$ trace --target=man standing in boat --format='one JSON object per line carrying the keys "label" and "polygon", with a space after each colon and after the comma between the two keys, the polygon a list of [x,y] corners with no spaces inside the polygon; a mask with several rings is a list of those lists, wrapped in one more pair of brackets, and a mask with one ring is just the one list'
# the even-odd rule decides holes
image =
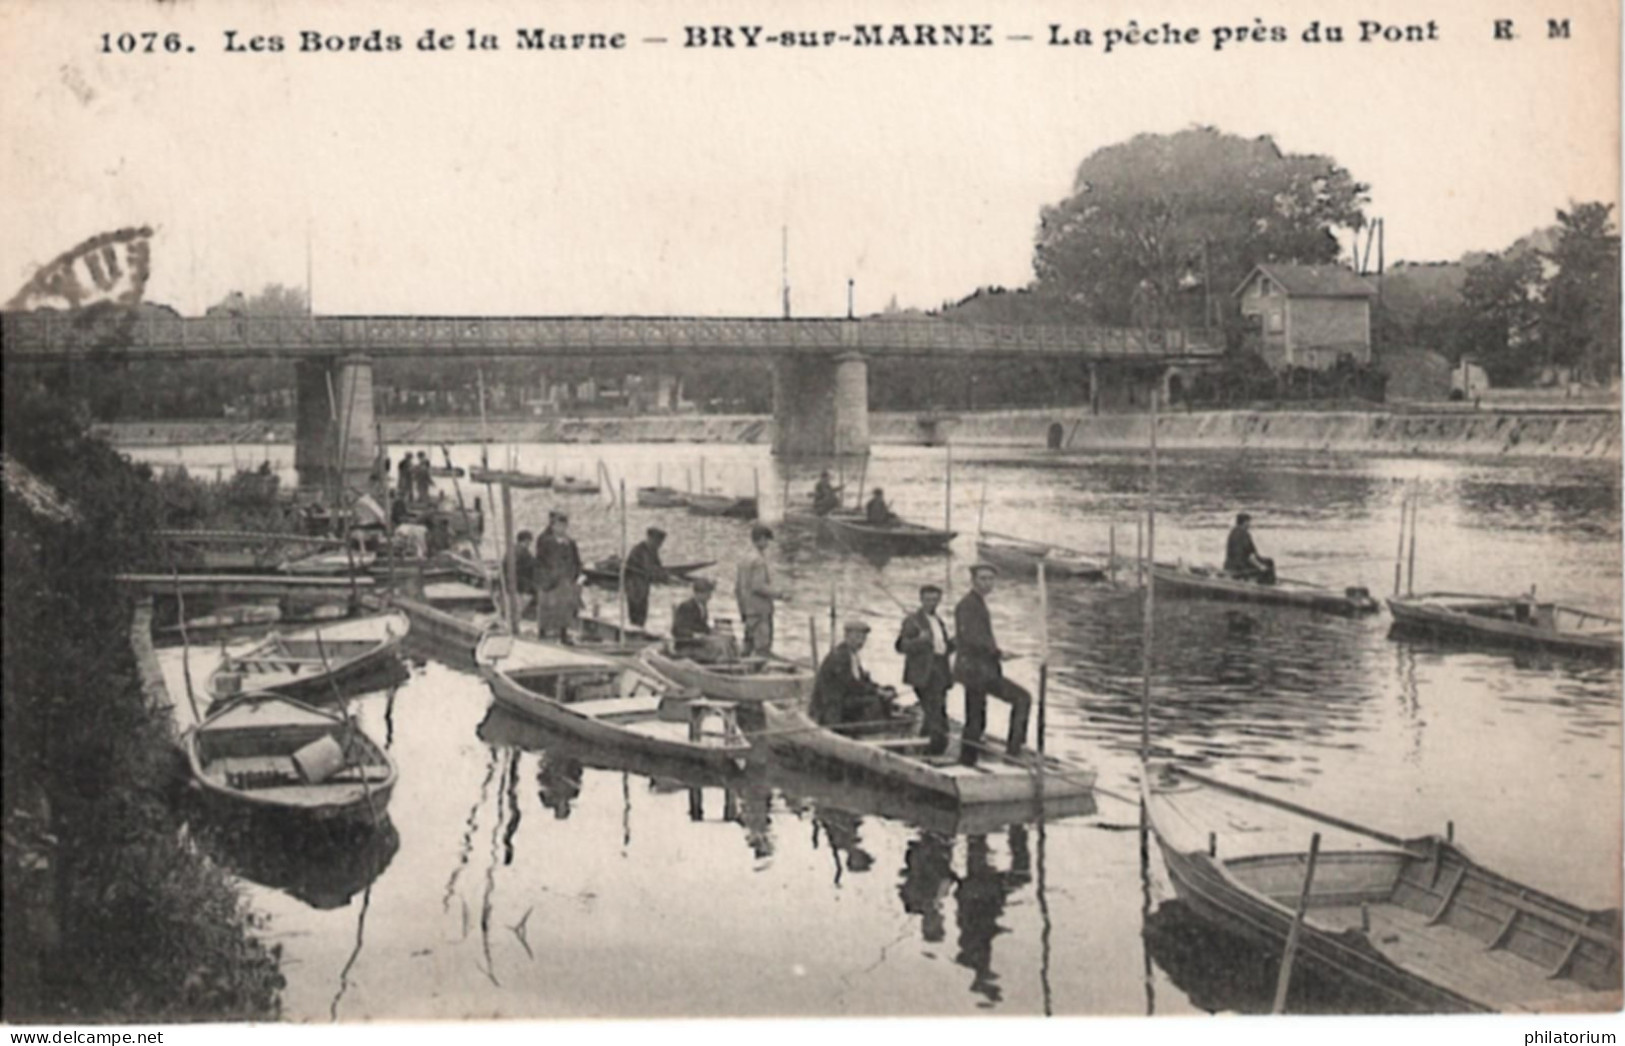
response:
{"label": "man standing in boat", "polygon": [[651,585],[670,579],[661,561],[660,551],[667,534],[659,527],[650,527],[646,532],[646,538],[635,545],[629,553],[625,566],[625,590],[628,608],[628,619],[632,625],[641,628],[647,621]]}
{"label": "man standing in boat", "polygon": [[937,611],[943,594],[940,587],[928,584],[920,589],[921,608],[903,619],[895,649],[906,656],[903,682],[915,689],[923,715],[922,733],[929,739],[926,755],[941,755],[947,748],[949,731],[945,696],[953,681],[949,657],[955,652],[955,645]]}
{"label": "man standing in boat", "polygon": [[768,526],[758,523],[750,530],[754,553],[738,565],[736,576],[736,600],[744,630],[742,656],[767,656],[772,652],[774,603],[788,596],[774,589],[766,553],[767,546],[774,540],[773,531]]}
{"label": "man standing in boat", "polygon": [[538,593],[538,636],[543,638],[555,632],[563,642],[569,642],[569,629],[577,624],[581,606],[580,585],[582,566],[578,548],[569,534],[569,519],[567,513],[552,511],[547,529],[538,538],[536,544],[536,569]]}
{"label": "man standing in boat", "polygon": [[1224,568],[1226,574],[1236,578],[1256,581],[1261,584],[1272,585],[1276,583],[1274,559],[1260,557],[1250,533],[1250,514],[1243,512],[1236,517],[1236,524],[1228,535],[1226,558]]}
{"label": "man standing in boat", "polygon": [[1025,741],[1032,699],[1028,691],[1003,676],[1002,661],[1008,656],[999,648],[994,637],[986,597],[993,591],[997,570],[989,564],[979,563],[971,566],[972,590],[961,599],[955,610],[957,654],[954,663],[954,678],[964,686],[966,719],[962,739],[961,763],[972,766],[977,762],[986,725],[987,698],[991,695],[1011,705],[1007,750],[1010,755],[1019,754]]}
{"label": "man standing in boat", "polygon": [[844,639],[832,648],[819,667],[808,712],[815,721],[826,726],[855,723],[874,723],[888,718],[896,691],[876,685],[863,666],[860,654],[871,627],[862,621],[848,621],[844,628]]}
{"label": "man standing in boat", "polygon": [[537,589],[537,562],[532,546],[532,533],[527,530],[521,530],[516,537],[513,561],[513,575],[506,579],[511,589],[517,595],[520,619],[524,620],[532,615]]}

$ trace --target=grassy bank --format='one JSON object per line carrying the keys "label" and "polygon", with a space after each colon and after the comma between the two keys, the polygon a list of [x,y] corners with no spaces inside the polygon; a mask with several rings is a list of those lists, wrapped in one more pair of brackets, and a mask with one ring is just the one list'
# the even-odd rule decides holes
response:
{"label": "grassy bank", "polygon": [[50,398],[34,396],[5,404],[3,703],[4,785],[4,1014],[6,1021],[179,1021],[275,1017],[282,983],[277,952],[255,937],[253,918],[231,880],[194,848],[168,800],[174,771],[167,722],[145,703],[129,640],[130,602],[111,580],[114,573],[159,563],[151,534],[167,522],[165,494],[145,470],[131,465],[108,446],[86,436],[81,420]]}

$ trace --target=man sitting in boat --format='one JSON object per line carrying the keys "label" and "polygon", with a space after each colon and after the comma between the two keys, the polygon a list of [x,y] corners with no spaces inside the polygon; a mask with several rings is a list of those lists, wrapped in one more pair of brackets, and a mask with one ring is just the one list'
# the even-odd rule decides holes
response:
{"label": "man sitting in boat", "polygon": [[1224,568],[1226,574],[1236,578],[1255,581],[1261,584],[1272,585],[1276,583],[1274,560],[1259,555],[1250,533],[1250,514],[1243,512],[1236,517],[1236,522],[1227,539],[1227,550]]}
{"label": "man sitting in boat", "polygon": [[711,623],[708,608],[711,595],[715,588],[715,582],[708,578],[697,577],[692,580],[692,597],[678,605],[673,614],[671,630],[672,640],[671,649],[673,654],[704,663],[727,660],[728,637],[717,635]]}
{"label": "man sitting in boat", "polygon": [[939,755],[946,750],[950,738],[946,706],[946,692],[954,684],[949,659],[956,647],[937,611],[943,593],[939,586],[928,584],[920,588],[921,607],[903,620],[894,648],[906,657],[903,681],[914,688],[923,714],[922,733],[930,740],[926,755]]}
{"label": "man sitting in boat", "polygon": [[849,621],[845,626],[843,640],[832,648],[819,667],[808,713],[818,724],[827,726],[860,723],[877,723],[890,717],[896,693],[894,689],[877,685],[862,666],[860,653],[871,627],[861,621]]}
{"label": "man sitting in boat", "polygon": [[866,522],[873,526],[887,527],[895,525],[899,519],[886,504],[882,488],[875,488],[865,510]]}
{"label": "man sitting in boat", "polygon": [[630,624],[641,628],[647,621],[651,585],[669,580],[670,576],[661,563],[660,551],[667,534],[659,527],[650,527],[646,532],[646,538],[635,545],[628,555],[625,566],[625,588]]}
{"label": "man sitting in boat", "polygon": [[837,487],[832,484],[829,471],[825,470],[821,473],[813,492],[813,512],[818,515],[826,515],[840,507],[840,498]]}

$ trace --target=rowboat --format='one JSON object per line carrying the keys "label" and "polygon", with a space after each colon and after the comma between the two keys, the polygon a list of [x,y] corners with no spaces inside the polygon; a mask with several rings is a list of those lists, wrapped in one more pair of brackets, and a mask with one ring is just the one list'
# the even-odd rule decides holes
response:
{"label": "rowboat", "polygon": [[285,573],[301,575],[341,575],[368,570],[376,563],[377,557],[375,553],[357,551],[323,551],[286,560],[280,564],[279,570]]}
{"label": "rowboat", "polygon": [[1040,563],[1044,566],[1046,577],[1051,579],[1070,578],[1092,581],[1105,580],[1107,569],[1101,562],[1073,549],[1020,539],[984,536],[978,539],[977,547],[980,560],[993,565],[1006,572],[1024,576],[1036,576]]}
{"label": "rowboat", "polygon": [[454,466],[431,466],[429,470],[429,475],[436,478],[461,478],[465,476],[465,471],[462,467]]}
{"label": "rowboat", "polygon": [[553,487],[554,481],[552,475],[526,473],[518,470],[503,470],[480,468],[476,467],[469,472],[469,479],[475,483],[505,486],[517,489],[547,489]]}
{"label": "rowboat", "polygon": [[1324,612],[1353,616],[1377,612],[1381,607],[1364,587],[1352,586],[1339,590],[1299,580],[1280,578],[1272,585],[1230,576],[1219,568],[1158,563],[1152,566],[1151,573],[1159,590],[1171,595],[1300,607]]}
{"label": "rowboat", "polygon": [[730,662],[702,663],[673,654],[659,647],[650,647],[642,652],[642,659],[649,668],[678,685],[697,691],[707,697],[744,704],[776,702],[804,705],[811,694],[814,678],[812,670],[794,662],[774,657],[752,657]]}
{"label": "rowboat", "polygon": [[[620,557],[612,555],[601,559],[590,566],[584,568],[583,572],[589,583],[611,586],[618,586],[620,577]],[[697,561],[689,563],[666,564],[662,567],[672,578],[674,584],[686,584],[690,579],[690,575],[698,571],[714,565],[716,561]]]}
{"label": "rowboat", "polygon": [[741,769],[751,746],[735,720],[733,706],[698,697],[634,665],[559,646],[494,634],[481,639],[474,658],[498,705],[588,743],[622,747],[649,755],[680,759],[723,769]]}
{"label": "rowboat", "polygon": [[399,647],[411,626],[404,613],[391,612],[318,626],[284,635],[274,631],[245,650],[227,650],[209,680],[208,689],[213,701],[225,700],[243,693],[264,691],[317,702],[329,701],[357,683],[372,680],[380,670],[397,663]]}
{"label": "rowboat", "polygon": [[601,488],[598,482],[592,479],[580,479],[569,476],[561,476],[554,480],[552,488],[556,493],[567,494],[598,494]]}
{"label": "rowboat", "polygon": [[640,507],[663,508],[685,507],[688,502],[688,495],[671,487],[655,486],[639,488],[636,493],[636,502]]}
{"label": "rowboat", "polygon": [[[1234,785],[1171,767],[1141,783],[1146,810],[1176,892],[1194,911],[1215,924],[1278,950],[1289,934],[1308,877],[1309,891],[1298,943],[1297,959],[1379,995],[1400,1011],[1558,1011],[1618,1009],[1621,1003],[1620,912],[1591,912],[1481,867],[1450,841],[1435,837],[1404,840]],[[1321,837],[1310,876],[1306,857],[1314,835]]]}
{"label": "rowboat", "polygon": [[756,498],[707,493],[686,494],[685,503],[689,512],[696,515],[755,520],[758,515],[758,503]]}
{"label": "rowboat", "polygon": [[774,752],[851,772],[904,791],[962,805],[1043,801],[1091,794],[1096,776],[1092,768],[1046,756],[1041,759],[1033,752],[1014,757],[990,750],[974,768],[959,764],[960,727],[954,723],[948,751],[939,756],[924,755],[927,739],[921,736],[918,719],[902,715],[895,721],[859,731],[849,727],[839,730],[821,726],[799,708],[763,704],[766,729],[760,737]]}
{"label": "rowboat", "polygon": [[249,695],[220,705],[182,739],[193,780],[207,796],[244,809],[301,816],[316,820],[367,824],[382,820],[398,775],[389,754],[342,716],[277,694]]}
{"label": "rowboat", "polygon": [[874,525],[859,517],[833,514],[822,518],[823,525],[837,542],[857,551],[891,555],[929,554],[943,551],[957,534],[953,531],[938,529],[900,521],[889,525]]}
{"label": "rowboat", "polygon": [[657,756],[623,746],[590,743],[513,712],[503,705],[493,704],[475,731],[479,739],[490,745],[508,747],[534,752],[544,752],[591,768],[626,773],[687,787],[724,787],[738,780],[737,768],[730,766],[725,769],[692,760]]}
{"label": "rowboat", "polygon": [[1501,597],[1452,593],[1429,593],[1387,600],[1395,631],[1435,635],[1479,644],[1542,648],[1559,652],[1619,658],[1621,654],[1621,620],[1549,602],[1537,602],[1531,596]]}

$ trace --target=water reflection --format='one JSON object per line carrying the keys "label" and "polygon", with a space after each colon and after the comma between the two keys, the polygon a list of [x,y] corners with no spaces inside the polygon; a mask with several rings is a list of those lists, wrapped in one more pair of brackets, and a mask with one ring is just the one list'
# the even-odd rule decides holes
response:
{"label": "water reflection", "polygon": [[387,815],[377,827],[328,829],[307,821],[262,815],[199,810],[188,818],[199,844],[210,857],[240,877],[287,894],[320,911],[347,907],[357,893],[366,890],[389,866],[400,846],[399,833]]}

